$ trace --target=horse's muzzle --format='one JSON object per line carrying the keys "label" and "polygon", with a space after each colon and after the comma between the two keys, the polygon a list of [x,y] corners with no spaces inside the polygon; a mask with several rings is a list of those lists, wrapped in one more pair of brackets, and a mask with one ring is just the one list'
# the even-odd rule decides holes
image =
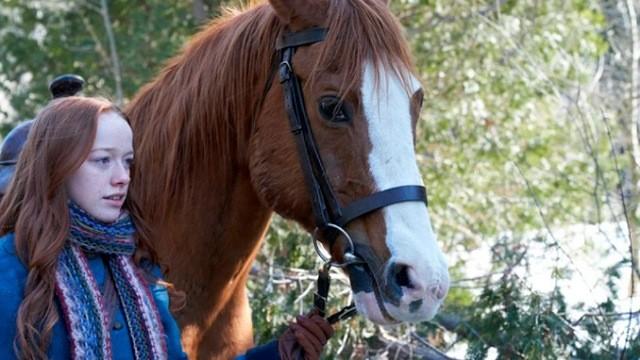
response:
{"label": "horse's muzzle", "polygon": [[[430,271],[428,265],[420,269],[413,265],[403,262],[391,260],[385,264],[374,255],[371,250],[356,245],[358,254],[366,263],[347,267],[352,289],[355,296],[359,311],[366,316],[374,315],[370,320],[380,323],[415,322],[429,320],[435,315],[447,294],[449,287],[449,279],[448,272],[438,273],[435,269]],[[374,305],[377,309],[373,309]]]}

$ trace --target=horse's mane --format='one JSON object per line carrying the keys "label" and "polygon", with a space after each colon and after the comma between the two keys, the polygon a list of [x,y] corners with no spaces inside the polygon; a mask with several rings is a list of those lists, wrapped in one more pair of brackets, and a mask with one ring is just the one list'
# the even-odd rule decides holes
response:
{"label": "horse's mane", "polygon": [[[276,40],[283,27],[270,5],[264,3],[251,6],[243,11],[227,11],[226,15],[212,22],[189,42],[177,56],[173,58],[154,80],[143,88],[131,102],[126,111],[134,129],[136,152],[135,174],[143,174],[131,184],[138,200],[152,218],[162,219],[170,209],[187,209],[202,196],[202,191],[225,183],[225,176],[232,176],[232,167],[239,163],[247,163],[245,158],[252,122],[260,107],[264,90],[273,68]],[[377,68],[391,69],[406,81],[405,69],[412,69],[412,62],[399,25],[381,0],[330,0],[326,26],[328,33],[315,67],[316,77],[325,70],[342,74],[342,93],[358,85],[359,77],[352,74],[361,74],[363,61],[368,60]],[[274,79],[274,87],[279,83]]]}

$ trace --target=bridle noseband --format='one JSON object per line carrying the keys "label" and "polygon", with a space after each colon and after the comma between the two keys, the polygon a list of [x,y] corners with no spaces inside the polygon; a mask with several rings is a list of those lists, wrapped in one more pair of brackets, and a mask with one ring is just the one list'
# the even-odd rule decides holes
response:
{"label": "bridle noseband", "polygon": [[[426,191],[423,186],[413,185],[396,187],[380,191],[355,201],[342,208],[331,186],[313,135],[305,105],[301,84],[294,70],[292,61],[296,48],[313,44],[325,40],[326,28],[311,28],[302,31],[294,32],[285,32],[279,39],[276,49],[281,52],[278,72],[284,92],[284,101],[290,124],[291,131],[294,136],[305,182],[310,193],[313,213],[316,229],[313,234],[314,245],[325,264],[319,272],[318,283],[318,290],[314,298],[314,305],[324,317],[330,281],[329,272],[331,266],[343,267],[364,262],[357,254],[354,244],[345,227],[350,222],[362,216],[387,206],[402,202],[415,201],[427,203]],[[323,255],[319,248],[317,235],[328,241],[330,251],[340,234],[346,239],[348,247],[343,254],[343,262],[335,262],[330,255]],[[354,303],[328,318],[331,323],[346,319],[356,313]]]}

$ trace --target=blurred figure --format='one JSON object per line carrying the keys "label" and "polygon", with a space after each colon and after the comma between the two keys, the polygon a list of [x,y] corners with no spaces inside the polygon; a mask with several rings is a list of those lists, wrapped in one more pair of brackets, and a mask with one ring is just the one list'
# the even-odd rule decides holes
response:
{"label": "blurred figure", "polygon": [[[2,143],[0,150],[0,199],[3,197],[15,171],[16,164],[33,122],[33,120],[28,120],[19,124],[7,134]],[[72,74],[67,74],[56,77],[49,85],[49,91],[54,99],[78,94],[82,89],[85,82],[83,78],[78,75]]]}

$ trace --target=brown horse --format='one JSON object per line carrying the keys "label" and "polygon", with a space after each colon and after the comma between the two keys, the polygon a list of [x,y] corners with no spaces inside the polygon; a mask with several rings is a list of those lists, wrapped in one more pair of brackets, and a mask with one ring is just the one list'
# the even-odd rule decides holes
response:
{"label": "brown horse", "polygon": [[[188,305],[178,316],[186,351],[193,358],[229,358],[252,345],[251,317],[245,287],[248,273],[274,211],[301,224],[310,231],[315,227],[312,205],[288,121],[277,73],[277,38],[285,31],[299,31],[314,27],[327,28],[325,40],[298,48],[291,60],[302,87],[310,125],[330,183],[340,204],[347,204],[393,186],[422,184],[413,149],[416,125],[423,94],[413,74],[410,55],[400,27],[383,0],[272,0],[214,21],[190,41],[153,82],[144,87],[127,108],[134,129],[136,150],[136,180],[132,190],[156,235],[161,259],[169,266],[169,280],[186,292]],[[445,297],[449,282],[446,262],[437,245],[425,202],[412,201],[394,204],[355,219],[345,227],[366,263],[370,280],[351,276],[357,310],[365,317],[380,324],[425,320],[433,317]],[[329,250],[338,258],[346,245],[340,240]]]}

